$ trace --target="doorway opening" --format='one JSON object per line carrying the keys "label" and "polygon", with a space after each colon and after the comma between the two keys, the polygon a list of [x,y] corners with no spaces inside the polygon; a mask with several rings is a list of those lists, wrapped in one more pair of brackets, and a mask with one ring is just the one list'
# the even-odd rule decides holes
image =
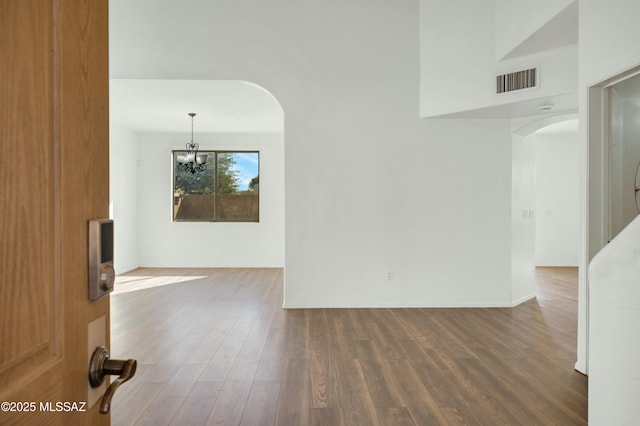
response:
{"label": "doorway opening", "polygon": [[579,155],[577,114],[566,114],[542,118],[513,131],[512,146],[512,303],[517,304],[535,296],[535,266],[562,266],[577,267],[579,262],[580,233],[579,222]]}
{"label": "doorway opening", "polygon": [[[582,152],[578,143],[577,114],[573,113],[546,117],[523,126],[513,132],[512,159],[512,300],[515,304],[536,296],[536,264],[545,263],[574,263],[577,255],[578,291],[578,317],[576,370],[586,374],[587,330],[585,293],[581,284],[586,266],[582,263],[581,238],[584,231],[580,228],[582,209],[575,203],[580,201],[581,185],[580,160]],[[572,232],[574,242],[567,245],[551,243],[567,233],[562,228],[573,219]],[[560,161],[561,158],[572,164],[568,171]],[[540,172],[540,191],[536,187],[536,176]],[[541,228],[537,231],[537,220],[540,216]],[[541,163],[535,161],[539,150]],[[557,185],[557,180],[562,180],[564,185]],[[561,211],[573,205],[569,212]],[[561,139],[563,147],[556,145]],[[538,135],[542,144],[537,145]],[[569,201],[563,199],[569,193]]]}
{"label": "doorway opening", "polygon": [[578,360],[575,368],[587,375],[589,368],[589,300],[587,268],[591,260],[611,239],[614,233],[612,223],[612,210],[613,194],[611,189],[612,177],[612,136],[621,117],[617,112],[612,113],[613,105],[611,99],[621,95],[612,91],[621,91],[631,98],[636,97],[625,91],[636,85],[635,77],[640,75],[640,65],[636,65],[594,85],[587,88],[587,111],[585,115],[585,125],[586,143],[583,148],[583,193],[585,197],[582,215],[584,241],[580,260],[578,331]]}
{"label": "doorway opening", "polygon": [[611,240],[619,233],[640,213],[640,118],[640,75],[636,75],[618,82],[607,88],[607,95],[609,107],[608,151],[608,173],[606,174],[608,182],[608,222],[607,241]]}
{"label": "doorway opening", "polygon": [[587,252],[585,258],[587,263],[639,213],[636,201],[635,181],[640,161],[640,143],[637,139],[640,135],[640,125],[636,115],[640,110],[640,66],[636,66],[589,88],[588,93],[589,107],[587,127],[588,173],[588,202],[586,216]]}
{"label": "doorway opening", "polygon": [[[111,216],[115,224],[114,265],[118,274],[142,267],[284,268],[284,113],[280,104],[272,94],[256,84],[237,80],[174,80],[110,79],[110,186]],[[182,150],[191,139],[198,143],[201,152],[258,152],[260,176],[259,220],[215,222],[209,221],[173,221],[175,197],[172,182],[175,160],[172,152]],[[248,184],[255,193],[257,182],[241,182],[245,175],[251,179],[256,177],[240,170],[244,163],[237,159],[227,172],[237,178],[238,187],[234,194],[248,191]],[[195,173],[187,177],[198,180],[200,175]],[[192,128],[190,113],[196,113]],[[206,167],[214,167],[217,162],[211,161]]]}

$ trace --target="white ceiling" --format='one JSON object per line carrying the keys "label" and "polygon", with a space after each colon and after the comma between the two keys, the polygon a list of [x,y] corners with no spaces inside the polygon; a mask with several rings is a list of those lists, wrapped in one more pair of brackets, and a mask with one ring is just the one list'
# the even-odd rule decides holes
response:
{"label": "white ceiling", "polygon": [[192,112],[197,114],[194,119],[194,133],[282,133],[284,125],[284,116],[282,108],[272,95],[264,89],[252,83],[234,80],[223,81],[217,80],[155,80],[133,79],[110,79],[110,119],[137,132],[154,133],[189,133],[191,129],[191,119],[187,114]]}
{"label": "white ceiling", "polygon": [[[181,68],[168,65],[185,62],[188,57],[207,58],[206,51],[197,43],[189,43],[190,39],[213,40],[216,34],[225,29],[207,24],[213,13],[224,15],[225,7],[213,7],[209,0],[191,0],[185,9],[180,2],[145,0],[115,0],[110,3],[110,46],[111,88],[111,119],[139,132],[182,133],[190,131],[190,120],[186,113],[195,112],[194,129],[195,133],[266,133],[283,132],[283,111],[275,99],[265,91],[251,84],[239,81],[125,79],[120,77],[147,77],[142,64],[150,57],[156,61],[157,77],[178,76],[202,77],[209,68],[223,66],[212,61],[206,61],[192,73],[181,72]],[[444,116],[455,118],[512,118],[543,114],[536,109],[541,104],[554,104],[553,113],[577,110],[577,93],[571,93],[550,98],[529,100],[477,109]],[[539,31],[539,35],[523,44],[518,50],[519,54],[573,42],[577,33],[577,1],[550,23]],[[170,61],[158,54],[154,46],[169,46],[164,50],[176,53]],[[230,1],[227,7],[241,7]],[[251,32],[247,32],[247,39],[251,38]]]}
{"label": "white ceiling", "polygon": [[509,59],[529,55],[540,52],[578,43],[579,18],[578,1],[574,1],[565,9],[557,15],[517,46],[502,59]]}
{"label": "white ceiling", "polygon": [[579,130],[578,119],[573,119],[564,121],[552,124],[547,126],[540,129],[535,133],[539,134],[549,134],[572,133],[577,134]]}

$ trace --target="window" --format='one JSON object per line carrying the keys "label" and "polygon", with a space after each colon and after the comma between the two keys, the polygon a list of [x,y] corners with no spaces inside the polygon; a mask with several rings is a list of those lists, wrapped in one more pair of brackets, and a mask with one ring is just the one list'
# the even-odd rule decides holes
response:
{"label": "window", "polygon": [[229,151],[198,151],[198,154],[208,155],[206,170],[193,173],[189,171],[182,171],[178,169],[177,157],[186,155],[186,151],[172,151],[173,167],[173,221],[180,221],[253,222],[259,222],[259,152]]}

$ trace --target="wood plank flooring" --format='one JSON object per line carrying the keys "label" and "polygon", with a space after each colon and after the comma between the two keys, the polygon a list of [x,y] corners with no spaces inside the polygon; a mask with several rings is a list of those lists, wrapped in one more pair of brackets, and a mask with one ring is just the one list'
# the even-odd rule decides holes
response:
{"label": "wood plank flooring", "polygon": [[282,310],[282,269],[140,269],[119,277],[111,303],[112,357],[138,359],[137,376],[118,390],[113,401],[112,424],[117,425],[420,425],[510,425],[525,424],[562,425],[587,424],[587,378],[575,371],[577,319],[577,268],[539,268],[537,272],[537,298],[511,309],[328,309]]}

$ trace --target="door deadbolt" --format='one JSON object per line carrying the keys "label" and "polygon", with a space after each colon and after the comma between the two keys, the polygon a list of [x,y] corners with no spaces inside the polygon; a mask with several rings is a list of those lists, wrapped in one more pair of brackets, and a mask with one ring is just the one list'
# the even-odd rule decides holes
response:
{"label": "door deadbolt", "polygon": [[120,376],[110,384],[102,398],[100,408],[100,412],[104,414],[109,412],[113,395],[120,385],[132,378],[135,374],[137,365],[136,359],[120,360],[114,360],[109,358],[110,354],[107,348],[103,346],[99,346],[94,351],[89,364],[89,381],[91,386],[95,388],[101,385],[104,381],[107,375],[116,375]]}

